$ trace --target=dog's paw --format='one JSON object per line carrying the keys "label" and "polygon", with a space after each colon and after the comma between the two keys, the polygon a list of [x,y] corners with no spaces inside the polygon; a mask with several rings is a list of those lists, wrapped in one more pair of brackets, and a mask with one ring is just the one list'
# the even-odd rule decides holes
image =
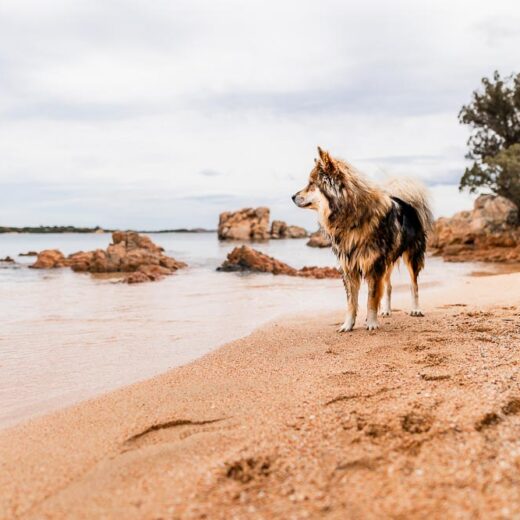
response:
{"label": "dog's paw", "polygon": [[379,325],[377,321],[367,321],[366,324],[366,329],[370,331],[375,330],[379,328]]}
{"label": "dog's paw", "polygon": [[341,326],[337,331],[341,333],[345,332],[349,332],[353,330],[355,322],[352,320],[347,319]]}
{"label": "dog's paw", "polygon": [[410,316],[417,317],[424,317],[424,313],[419,309],[414,309],[410,312]]}
{"label": "dog's paw", "polygon": [[380,314],[383,317],[387,317],[391,316],[391,310],[389,309],[384,309],[386,310],[382,310]]}

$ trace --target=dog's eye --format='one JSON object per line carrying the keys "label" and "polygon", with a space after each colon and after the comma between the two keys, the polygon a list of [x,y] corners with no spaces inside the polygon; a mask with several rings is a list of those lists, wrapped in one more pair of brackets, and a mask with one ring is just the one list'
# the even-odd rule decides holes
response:
{"label": "dog's eye", "polygon": [[330,185],[331,181],[331,180],[329,176],[325,174],[321,174],[320,176],[320,180],[322,184],[326,185]]}

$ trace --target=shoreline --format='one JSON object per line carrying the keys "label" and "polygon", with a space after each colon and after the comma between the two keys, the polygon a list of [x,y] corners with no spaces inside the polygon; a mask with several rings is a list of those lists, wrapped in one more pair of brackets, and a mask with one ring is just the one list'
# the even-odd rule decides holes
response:
{"label": "shoreline", "polygon": [[[470,517],[470,511],[484,511],[493,516],[508,507],[511,515],[520,513],[520,494],[517,477],[520,461],[520,443],[514,429],[520,426],[519,346],[520,273],[463,279],[449,287],[444,286],[422,293],[427,317],[414,319],[399,311],[382,320],[383,327],[373,334],[359,328],[345,336],[334,332],[343,315],[338,312],[320,316],[299,315],[275,321],[184,366],[127,387],[0,431],[0,517],[135,518],[177,517],[200,518],[205,513],[214,518],[256,516],[282,518],[321,515],[333,518],[351,518],[373,514],[423,515],[454,511]],[[397,308],[408,308],[408,300],[398,296]]]}
{"label": "shoreline", "polygon": [[[191,347],[201,351],[194,356],[188,353],[190,349],[189,344],[185,344],[183,348],[186,352],[180,353],[169,360],[165,360],[166,366],[162,365],[152,372],[146,370],[139,376],[134,376],[116,385],[108,383],[105,375],[102,388],[93,389],[81,387],[76,387],[72,391],[59,394],[53,391],[51,396],[44,400],[39,399],[21,403],[11,391],[11,401],[5,401],[6,406],[0,414],[0,431],[31,419],[43,416],[61,409],[79,404],[85,401],[138,382],[142,382],[175,368],[199,359],[207,353],[217,350],[228,343],[246,336],[258,328],[276,321],[282,321],[296,314],[327,311],[332,312],[343,307],[344,303],[343,290],[338,283],[336,288],[326,287],[322,283],[314,288],[322,294],[328,294],[327,298],[322,297],[320,305],[312,305],[316,309],[306,309],[293,311],[279,309],[276,313],[255,320],[256,323],[241,323],[241,332],[231,336],[227,333],[216,342],[212,341],[206,334],[206,339],[200,338],[191,342]],[[393,285],[394,301],[398,302],[400,298],[404,299],[403,305],[404,309],[408,303],[409,284],[402,280]],[[432,280],[421,283],[422,293],[441,290],[448,285],[438,280]],[[494,276],[502,273],[502,271],[478,271],[470,271],[464,275],[470,278],[474,276]],[[110,282],[118,278],[110,274],[89,274],[93,279]],[[300,297],[309,298],[310,293],[307,291],[300,294]],[[362,287],[362,300],[366,298],[366,287]],[[275,283],[284,284],[284,276]],[[19,377],[31,377],[30,373],[23,374]],[[89,365],[95,364],[97,361],[90,359]],[[64,356],[71,350],[65,349]],[[40,392],[34,395],[46,395]],[[136,363],[134,358],[130,363]],[[265,275],[270,279],[272,275]],[[86,358],[83,363],[88,363]]]}

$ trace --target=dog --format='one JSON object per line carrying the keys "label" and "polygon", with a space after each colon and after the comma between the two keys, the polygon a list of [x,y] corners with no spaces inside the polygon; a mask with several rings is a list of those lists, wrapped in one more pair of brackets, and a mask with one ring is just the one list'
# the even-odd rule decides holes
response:
{"label": "dog", "polygon": [[427,238],[432,226],[433,218],[426,190],[421,184],[406,179],[393,181],[383,188],[377,186],[361,175],[347,162],[334,158],[327,152],[318,147],[318,158],[311,172],[307,186],[291,197],[297,207],[317,210],[320,226],[330,239],[333,251],[337,257],[343,273],[343,281],[347,298],[347,308],[345,320],[338,332],[351,331],[354,327],[357,315],[359,290],[362,279],[368,282],[368,306],[366,326],[368,330],[378,329],[378,312],[384,291],[383,316],[391,315],[391,275],[393,267],[402,258],[410,274],[412,299],[411,316],[424,316],[419,305],[418,276],[424,266]]}

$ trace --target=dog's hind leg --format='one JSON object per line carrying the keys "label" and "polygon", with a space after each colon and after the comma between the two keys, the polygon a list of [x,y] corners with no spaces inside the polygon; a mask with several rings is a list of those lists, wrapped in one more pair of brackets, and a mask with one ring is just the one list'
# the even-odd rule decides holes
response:
{"label": "dog's hind leg", "polygon": [[345,321],[338,330],[338,332],[347,332],[352,330],[355,324],[358,306],[358,297],[361,279],[360,274],[356,272],[348,273],[344,269],[343,280],[347,298],[347,305]]}
{"label": "dog's hind leg", "polygon": [[391,276],[393,268],[393,265],[388,268],[388,269],[384,277],[384,282],[385,288],[384,297],[381,314],[383,316],[391,316],[391,295],[392,293]]}
{"label": "dog's hind leg", "polygon": [[372,277],[368,279],[368,302],[367,317],[366,328],[369,330],[374,330],[379,327],[377,317],[384,286],[384,277]]}
{"label": "dog's hind leg", "polygon": [[410,276],[411,282],[412,308],[409,315],[419,317],[424,316],[419,304],[418,276],[420,271],[422,267],[422,263],[420,258],[415,258],[406,252],[403,256],[404,263],[406,264]]}

